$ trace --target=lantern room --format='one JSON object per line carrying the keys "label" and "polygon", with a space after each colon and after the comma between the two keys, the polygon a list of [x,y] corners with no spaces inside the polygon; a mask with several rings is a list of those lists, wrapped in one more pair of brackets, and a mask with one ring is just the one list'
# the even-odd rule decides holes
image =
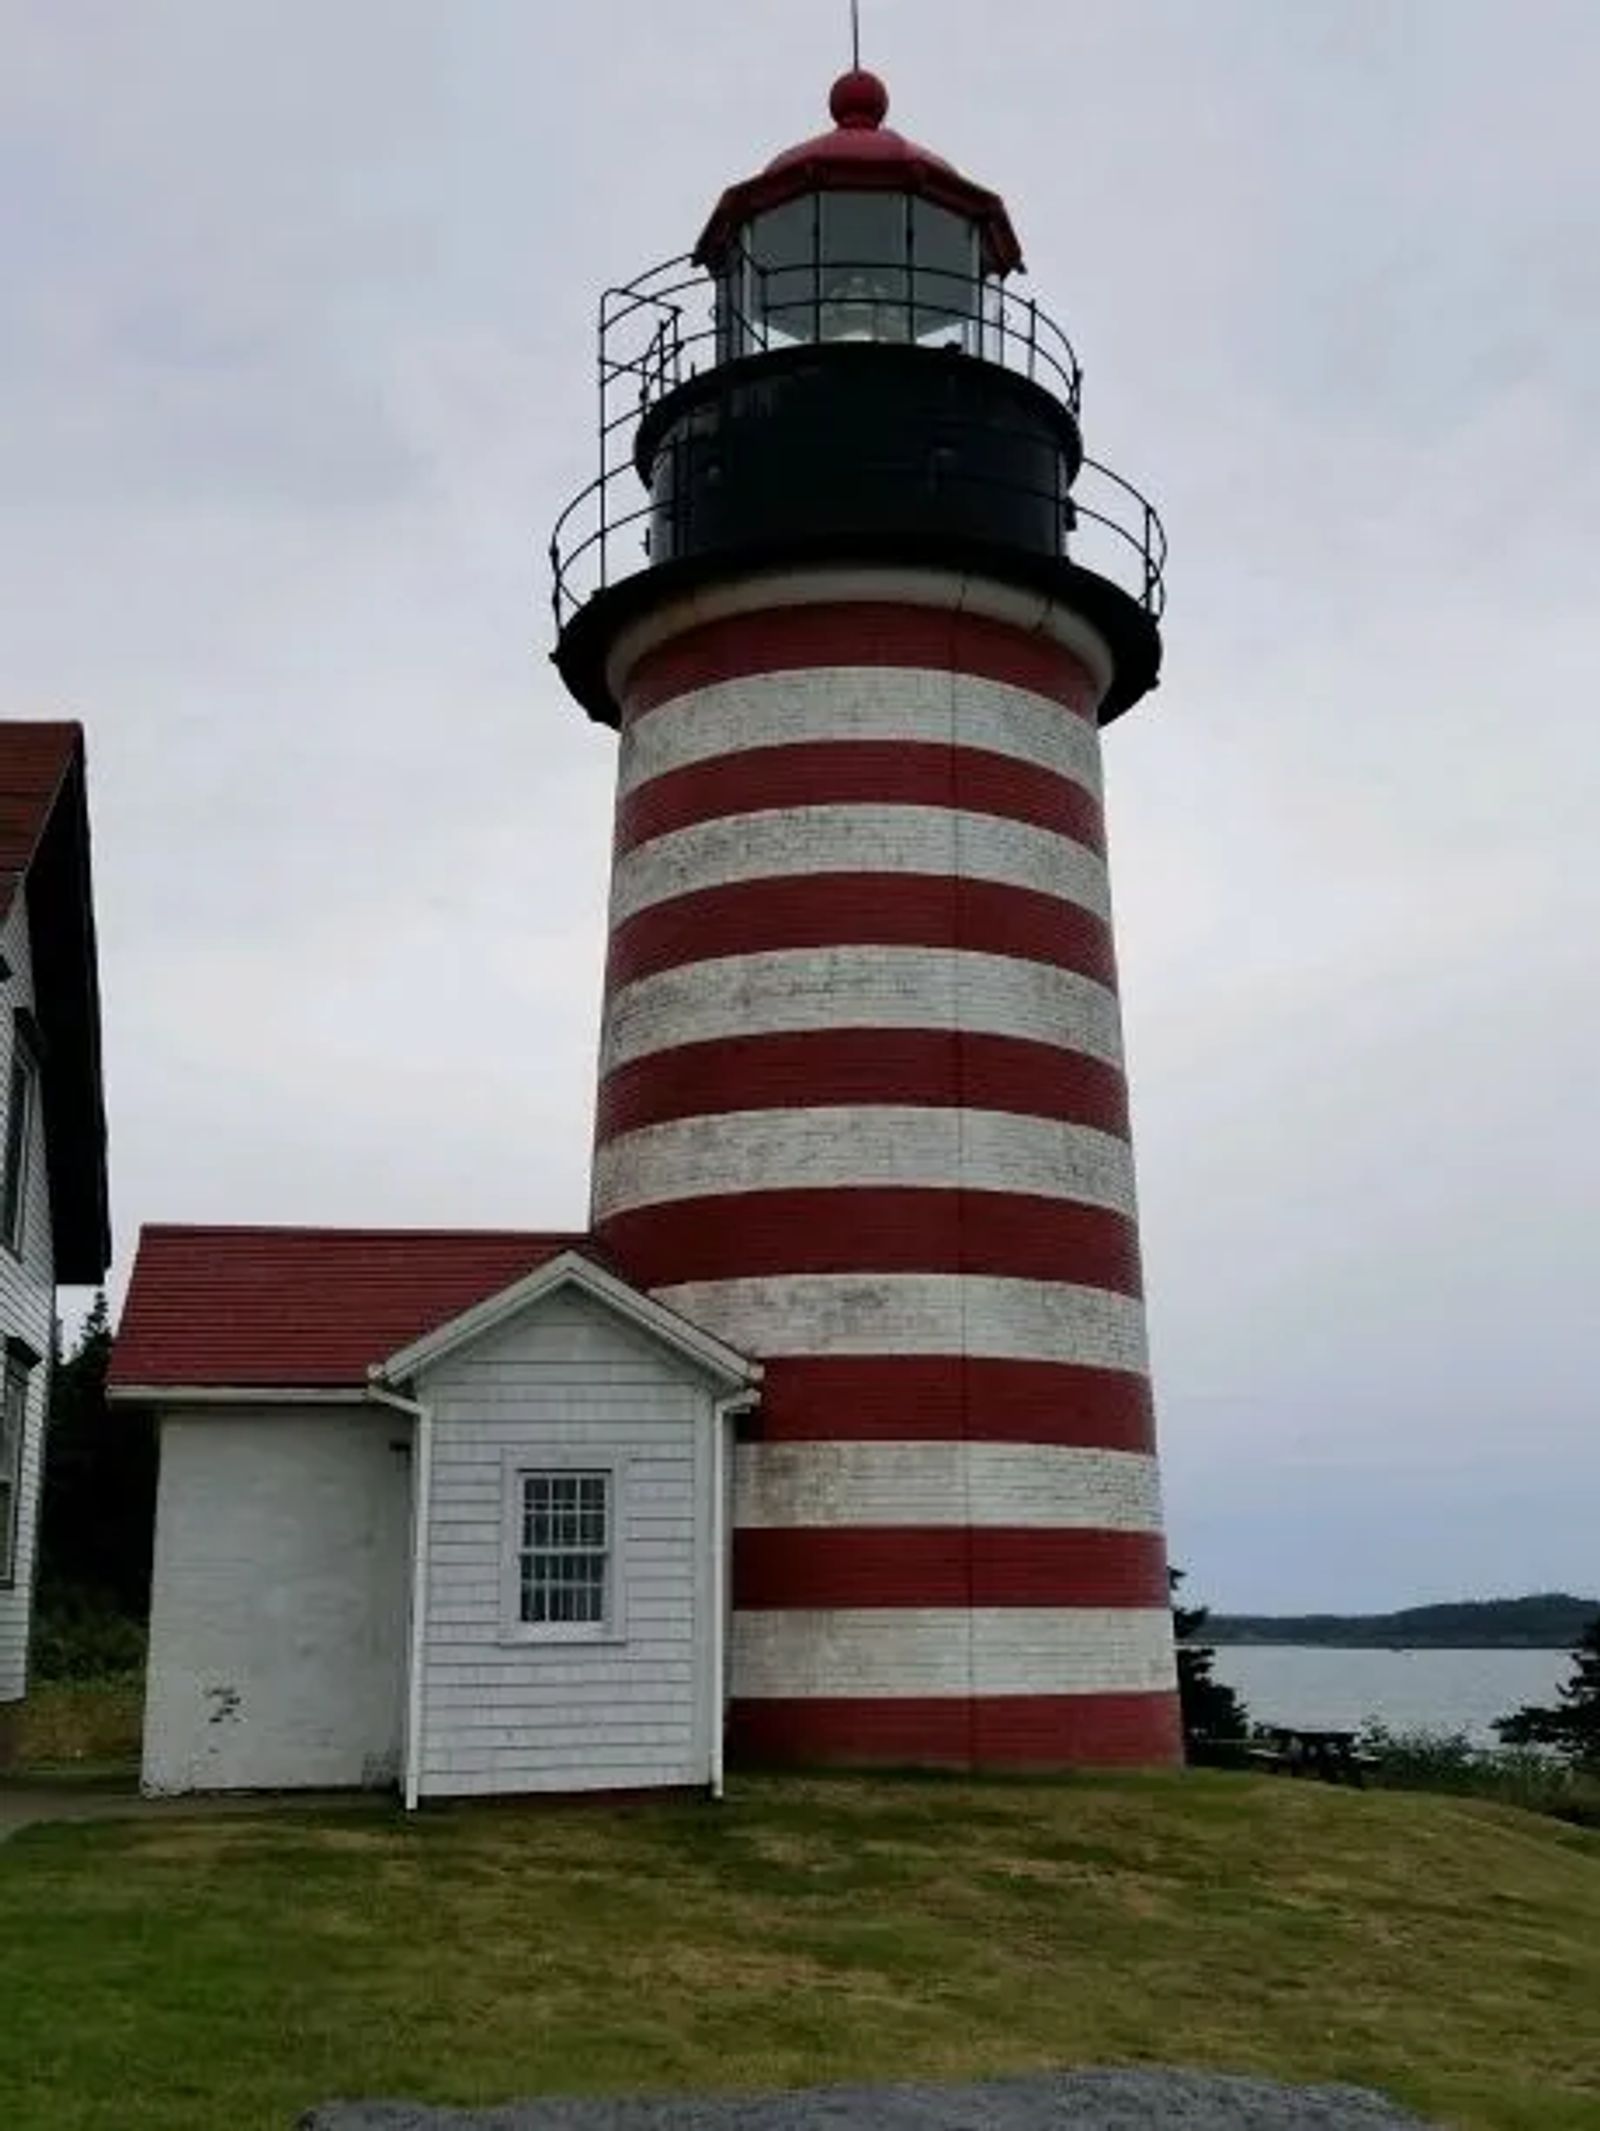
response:
{"label": "lantern room", "polygon": [[1154,510],[1129,484],[1085,456],[1080,425],[1082,372],[1067,336],[1037,303],[1017,291],[1023,252],[1002,198],[887,125],[889,94],[877,76],[856,68],[833,84],[830,129],[789,149],[722,194],[691,253],[604,293],[599,314],[599,472],[559,521],[551,544],[560,671],[592,717],[618,720],[605,666],[617,631],[655,602],[733,572],[890,562],[971,572],[1069,600],[1108,641],[1117,675],[1100,715],[1113,718],[1154,685],[1159,665],[1164,541]]}
{"label": "lantern room", "polygon": [[888,92],[876,75],[855,69],[836,82],[829,101],[835,129],[776,156],[760,174],[724,193],[693,255],[715,277],[722,360],[804,342],[871,341],[950,348],[978,356],[991,288],[1021,266],[1021,252],[1002,200],[963,177],[950,164],[887,127]]}

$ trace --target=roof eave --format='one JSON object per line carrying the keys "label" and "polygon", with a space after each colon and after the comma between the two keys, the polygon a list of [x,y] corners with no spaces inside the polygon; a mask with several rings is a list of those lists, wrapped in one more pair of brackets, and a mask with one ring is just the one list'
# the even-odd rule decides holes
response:
{"label": "roof eave", "polygon": [[246,1385],[228,1384],[207,1385],[191,1384],[158,1385],[109,1383],[105,1394],[109,1404],[131,1407],[213,1406],[222,1405],[364,1405],[370,1403],[365,1386]]}
{"label": "roof eave", "polygon": [[84,748],[79,730],[27,870],[25,886],[36,1008],[46,1047],[42,1085],[56,1280],[66,1285],[94,1285],[103,1280],[112,1256],[101,1044],[101,1019]]}
{"label": "roof eave", "polygon": [[809,193],[846,190],[899,191],[923,197],[975,222],[983,239],[985,269],[998,276],[1024,270],[1023,253],[1002,196],[934,163],[840,163],[820,155],[760,173],[727,189],[715,207],[691,255],[694,264],[716,272],[737,231],[755,215]]}

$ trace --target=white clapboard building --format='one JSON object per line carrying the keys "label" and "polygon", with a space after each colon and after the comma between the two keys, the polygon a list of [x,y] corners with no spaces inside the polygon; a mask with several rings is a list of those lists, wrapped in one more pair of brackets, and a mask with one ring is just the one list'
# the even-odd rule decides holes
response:
{"label": "white clapboard building", "polygon": [[406,1798],[720,1786],[730,1558],[731,1434],[760,1377],[750,1362],[616,1277],[579,1238],[513,1234],[152,1227],[144,1231],[117,1347],[112,1399],[159,1415],[160,1473],[143,1777],[149,1791],[401,1785]]}
{"label": "white clapboard building", "polygon": [[57,1283],[98,1284],[110,1257],[98,990],[83,735],[76,723],[0,723],[0,1231],[0,1754],[5,1750],[5,1719],[27,1692],[49,1374]]}

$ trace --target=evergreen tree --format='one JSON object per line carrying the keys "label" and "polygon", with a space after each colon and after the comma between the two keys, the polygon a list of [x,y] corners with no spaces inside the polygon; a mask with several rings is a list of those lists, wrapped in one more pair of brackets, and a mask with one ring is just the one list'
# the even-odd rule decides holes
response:
{"label": "evergreen tree", "polygon": [[1504,1744],[1545,1746],[1555,1749],[1576,1765],[1600,1770],[1600,1613],[1584,1629],[1573,1651],[1573,1673],[1560,1688],[1556,1706],[1526,1705],[1496,1722],[1495,1731]]}
{"label": "evergreen tree", "polygon": [[1248,1710],[1234,1689],[1214,1677],[1215,1649],[1195,1641],[1209,1617],[1209,1608],[1185,1608],[1175,1601],[1184,1573],[1173,1569],[1169,1574],[1177,1652],[1178,1683],[1186,1750],[1192,1759],[1210,1742],[1243,1740],[1249,1732]]}
{"label": "evergreen tree", "polygon": [[108,1409],[104,1390],[113,1337],[104,1293],[97,1295],[71,1355],[56,1357],[52,1373],[40,1531],[40,1607],[100,1610],[141,1622],[148,1612],[157,1453],[150,1416]]}

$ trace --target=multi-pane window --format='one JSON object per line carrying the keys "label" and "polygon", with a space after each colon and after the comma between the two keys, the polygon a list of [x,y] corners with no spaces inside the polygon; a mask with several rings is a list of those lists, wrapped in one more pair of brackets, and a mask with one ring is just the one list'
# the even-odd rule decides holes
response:
{"label": "multi-pane window", "polygon": [[15,1582],[23,1451],[29,1376],[24,1366],[10,1359],[4,1367],[3,1392],[0,1396],[0,1586],[9,1586]]}
{"label": "multi-pane window", "polygon": [[3,1194],[0,1198],[0,1238],[13,1252],[21,1249],[25,1227],[29,1157],[37,1095],[37,1069],[19,1034],[15,1040],[10,1071],[6,1125]]}
{"label": "multi-pane window", "polygon": [[609,1471],[526,1472],[521,1475],[518,1565],[521,1622],[532,1626],[605,1625],[607,1619],[612,1547],[612,1480]]}
{"label": "multi-pane window", "polygon": [[725,270],[719,297],[725,358],[810,341],[928,342],[983,354],[982,303],[986,295],[977,225],[968,218],[900,192],[844,191],[806,195],[757,215],[746,227],[742,243]]}

